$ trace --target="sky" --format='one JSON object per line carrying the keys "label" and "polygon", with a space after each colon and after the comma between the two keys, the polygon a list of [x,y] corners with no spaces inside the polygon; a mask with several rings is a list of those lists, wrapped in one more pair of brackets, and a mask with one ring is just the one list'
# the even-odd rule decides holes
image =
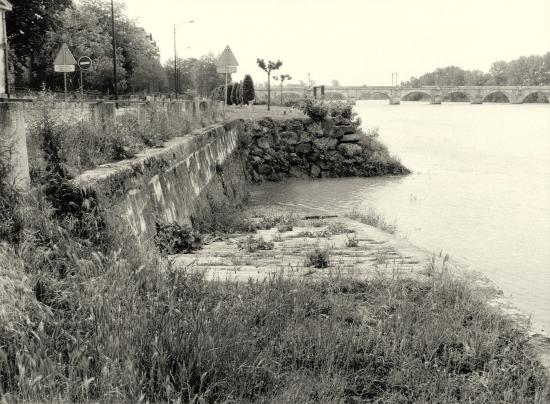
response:
{"label": "sky", "polygon": [[499,60],[509,61],[523,55],[542,54],[550,51],[550,0],[153,0],[121,0],[127,7],[128,16],[135,18],[153,36],[160,48],[162,61],[173,57],[173,26],[178,25],[176,36],[179,57],[197,57],[210,53],[217,55],[229,44],[240,64],[235,78],[250,73],[256,82],[263,82],[267,76],[256,66],[256,59],[281,60],[284,64],[277,73],[291,75],[293,79],[290,83],[308,82],[308,74],[318,84],[329,84],[336,79],[343,85],[391,85],[393,72],[397,72],[400,81],[449,65],[488,71],[492,63]]}

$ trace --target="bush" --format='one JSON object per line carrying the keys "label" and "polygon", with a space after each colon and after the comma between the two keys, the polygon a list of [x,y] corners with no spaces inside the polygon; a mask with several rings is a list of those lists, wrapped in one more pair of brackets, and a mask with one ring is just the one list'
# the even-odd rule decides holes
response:
{"label": "bush", "polygon": [[320,248],[318,247],[313,250],[308,252],[306,257],[305,266],[319,268],[327,268],[330,263],[330,248]]}
{"label": "bush", "polygon": [[154,239],[157,246],[162,253],[169,254],[187,254],[200,249],[202,246],[202,237],[189,226],[183,226],[177,223],[164,224],[156,223],[156,227],[157,233]]}
{"label": "bush", "polygon": [[239,240],[237,244],[238,247],[248,252],[255,252],[259,250],[272,250],[274,247],[274,243],[271,241],[265,241],[262,236],[256,238],[251,235],[243,240]]}
{"label": "bush", "polygon": [[325,120],[329,111],[329,108],[326,102],[319,100],[311,99],[309,98],[304,100],[301,104],[300,109],[311,119],[315,122],[321,122]]}
{"label": "bush", "polygon": [[346,247],[358,247],[359,243],[358,239],[356,234],[352,234],[347,236],[346,245]]}
{"label": "bush", "polygon": [[255,100],[255,93],[254,84],[251,76],[247,74],[244,78],[242,86],[243,99],[243,103],[246,104]]}
{"label": "bush", "polygon": [[233,105],[239,105],[240,103],[240,94],[239,96],[240,90],[240,84],[238,83],[234,83],[232,87],[231,94],[231,101]]}
{"label": "bush", "polygon": [[229,105],[233,105],[232,98],[232,94],[233,84],[228,84],[227,89],[227,93],[226,104]]}

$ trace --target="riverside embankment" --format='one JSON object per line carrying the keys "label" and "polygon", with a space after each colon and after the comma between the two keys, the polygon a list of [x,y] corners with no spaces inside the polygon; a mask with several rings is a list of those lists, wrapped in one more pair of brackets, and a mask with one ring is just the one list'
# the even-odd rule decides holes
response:
{"label": "riverside embankment", "polygon": [[[47,175],[55,174],[43,189],[17,201],[12,218],[25,217],[24,228],[8,246],[1,246],[0,287],[8,299],[0,299],[0,396],[7,401],[73,401],[304,402],[375,401],[388,402],[471,401],[545,402],[550,392],[545,374],[528,346],[526,335],[519,325],[488,305],[486,295],[451,275],[437,261],[428,261],[426,275],[409,277],[405,274],[422,272],[422,253],[372,228],[345,218],[304,219],[296,213],[259,207],[256,211],[245,210],[243,192],[256,168],[269,163],[273,153],[279,153],[272,171],[279,179],[293,174],[292,163],[309,176],[328,153],[343,164],[326,170],[329,175],[350,175],[351,160],[337,147],[316,150],[315,139],[330,138],[332,130],[312,132],[310,153],[295,153],[299,160],[279,162],[293,142],[294,136],[275,137],[277,130],[288,123],[263,120],[263,124],[236,122],[203,129],[154,149],[135,153],[131,158],[101,166],[72,179],[60,177],[67,174],[62,152],[51,157],[51,148],[44,148]],[[209,270],[202,258],[219,256],[226,263],[230,247],[236,265],[264,262],[266,266],[254,270],[262,282],[207,281],[201,272]],[[359,165],[364,175],[374,175],[373,168],[397,167],[385,149],[377,145],[376,165]],[[270,265],[288,258],[296,276],[265,275]],[[355,143],[366,157],[377,140],[360,136]],[[195,260],[176,266],[171,251],[188,251]],[[259,147],[267,133],[273,137],[267,148]],[[249,152],[253,145],[263,150],[262,157]],[[299,122],[305,133],[310,121]]]}

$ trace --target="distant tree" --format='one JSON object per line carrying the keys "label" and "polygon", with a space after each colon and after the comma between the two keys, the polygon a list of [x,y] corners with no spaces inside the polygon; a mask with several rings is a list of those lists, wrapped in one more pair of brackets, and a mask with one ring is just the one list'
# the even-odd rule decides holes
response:
{"label": "distant tree", "polygon": [[232,84],[228,84],[227,89],[227,95],[226,104],[229,105],[233,105],[232,100],[232,92],[233,86]]}
{"label": "distant tree", "polygon": [[254,101],[255,99],[255,93],[254,84],[251,76],[247,74],[244,78],[243,83],[242,89],[243,91],[243,104],[247,104]]}
{"label": "distant tree", "polygon": [[268,61],[267,65],[266,62],[262,59],[257,58],[257,62],[258,66],[267,73],[268,79],[268,100],[267,107],[268,105],[268,110],[270,110],[270,86],[271,72],[275,70],[277,70],[281,67],[283,63],[279,60],[275,61],[277,62],[269,61]]}
{"label": "distant tree", "polygon": [[275,81],[280,79],[281,83],[281,92],[280,96],[281,100],[281,106],[283,106],[283,85],[285,80],[290,80],[293,78],[289,75],[287,74],[283,74],[279,76],[280,77],[274,76]]}
{"label": "distant tree", "polygon": [[240,84],[238,83],[234,83],[232,87],[231,97],[231,101],[233,105],[239,105],[239,92]]}
{"label": "distant tree", "polygon": [[340,86],[340,82],[339,81],[334,79],[334,80],[331,81],[331,86],[334,87],[338,87]]}

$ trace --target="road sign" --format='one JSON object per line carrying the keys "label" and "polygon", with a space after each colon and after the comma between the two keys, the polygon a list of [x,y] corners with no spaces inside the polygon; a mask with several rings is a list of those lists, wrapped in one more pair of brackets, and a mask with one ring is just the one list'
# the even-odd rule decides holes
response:
{"label": "road sign", "polygon": [[218,59],[216,63],[216,65],[220,67],[235,66],[239,66],[239,65],[234,55],[229,46],[226,46],[226,47]]}
{"label": "road sign", "polygon": [[81,71],[82,70],[90,70],[92,67],[92,61],[90,57],[86,56],[83,56],[78,59],[78,65]]}
{"label": "road sign", "polygon": [[54,65],[54,70],[55,72],[64,73],[73,72],[76,70],[74,65]]}
{"label": "road sign", "polygon": [[218,66],[217,68],[217,72],[220,73],[236,73],[237,71],[237,66]]}
{"label": "road sign", "polygon": [[78,63],[77,62],[73,55],[66,44],[64,43],[58,53],[54,61],[54,65],[75,65]]}

